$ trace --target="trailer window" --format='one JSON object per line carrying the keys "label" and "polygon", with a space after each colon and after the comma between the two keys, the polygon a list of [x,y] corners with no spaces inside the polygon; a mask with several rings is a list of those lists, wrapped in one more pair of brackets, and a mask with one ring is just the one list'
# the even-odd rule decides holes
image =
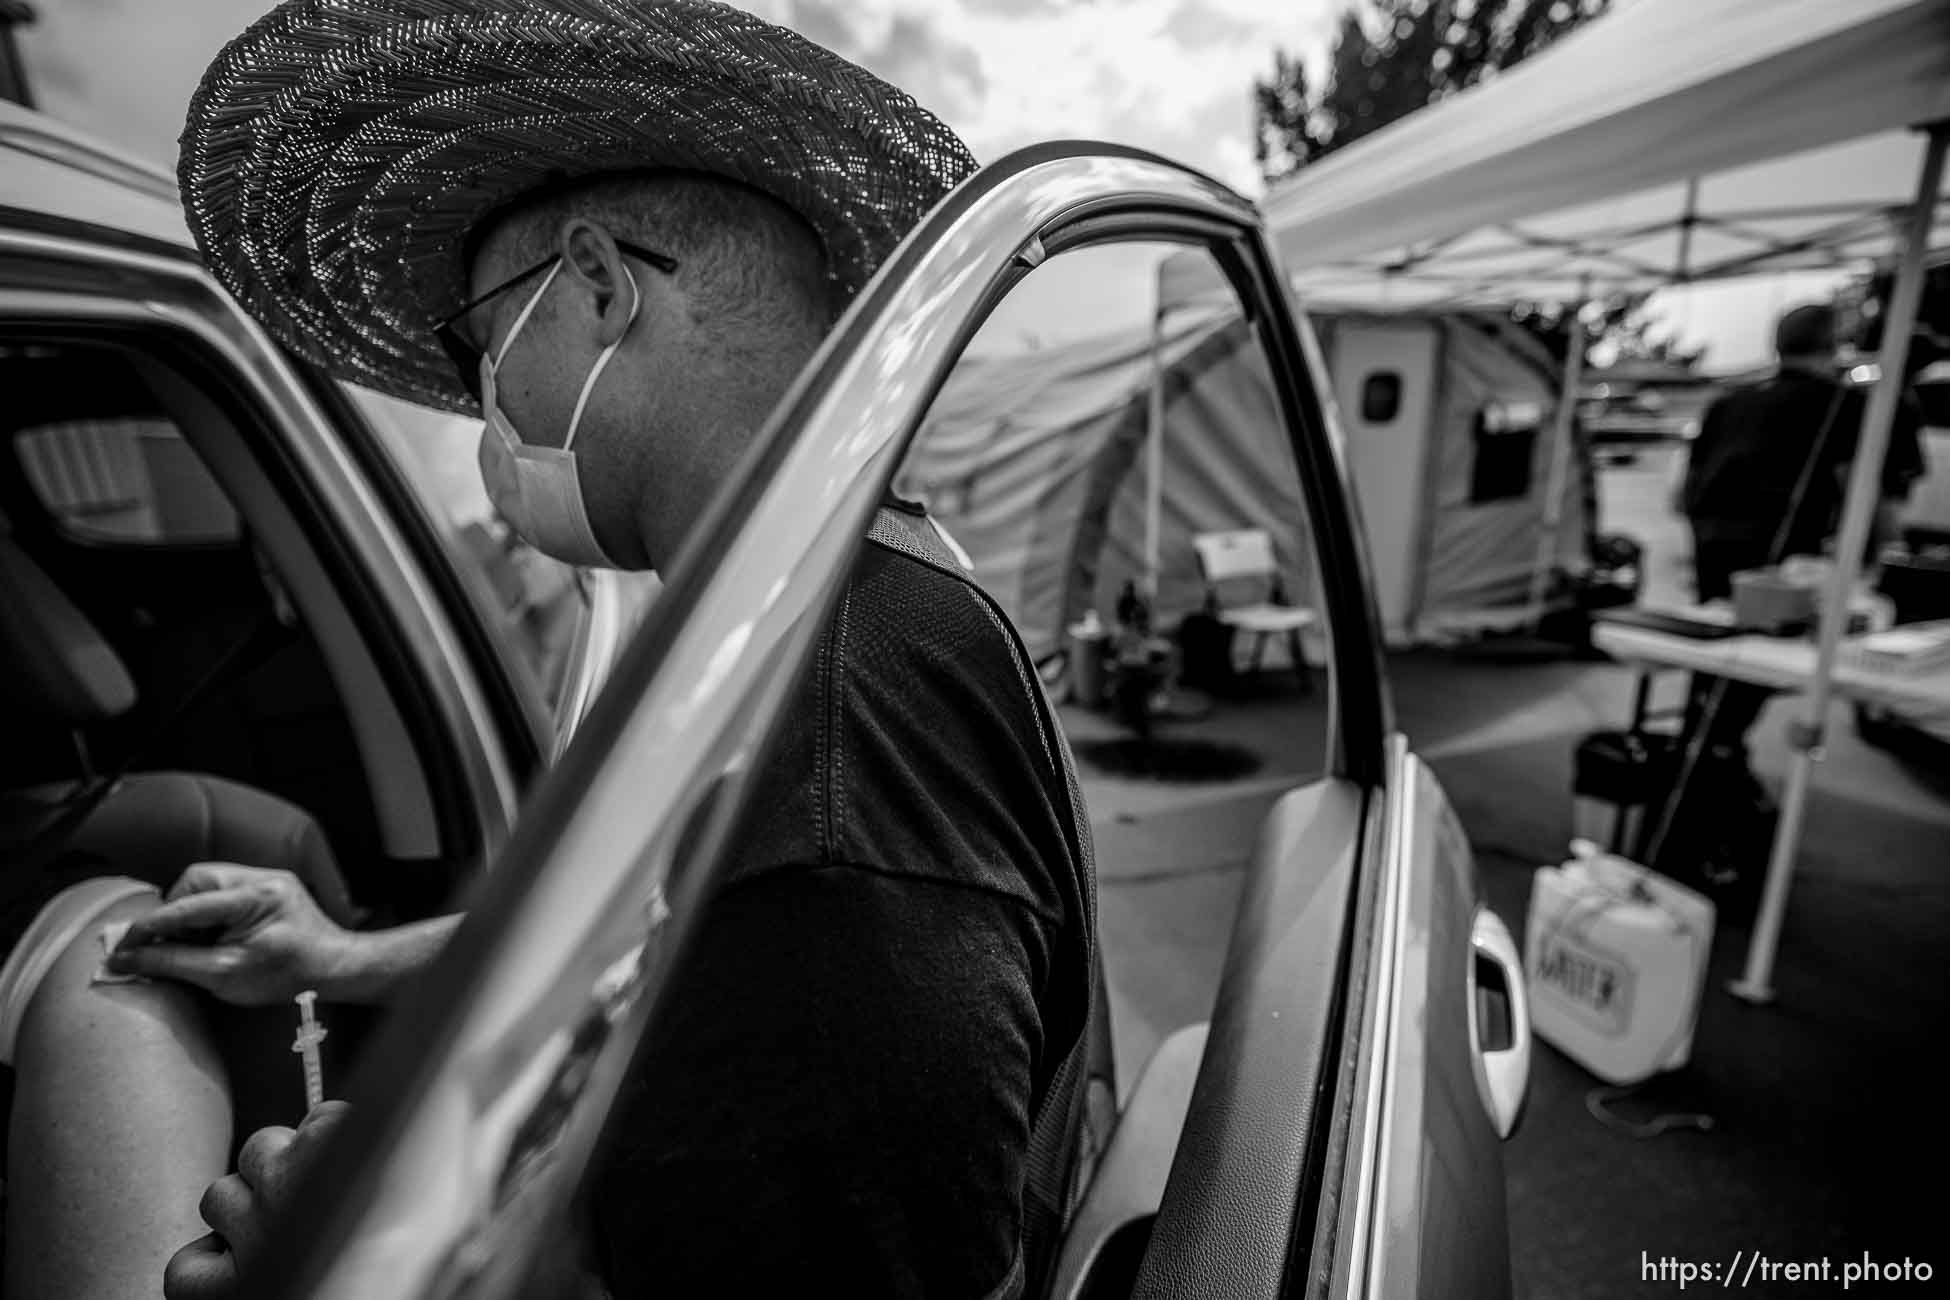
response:
{"label": "trailer window", "polygon": [[1369,424],[1385,424],[1393,421],[1400,411],[1403,383],[1400,372],[1392,370],[1369,372],[1362,383],[1360,408],[1362,421]]}
{"label": "trailer window", "polygon": [[1531,490],[1532,470],[1537,432],[1543,422],[1543,408],[1536,402],[1490,402],[1480,410],[1475,422],[1470,504],[1483,504],[1528,497]]}

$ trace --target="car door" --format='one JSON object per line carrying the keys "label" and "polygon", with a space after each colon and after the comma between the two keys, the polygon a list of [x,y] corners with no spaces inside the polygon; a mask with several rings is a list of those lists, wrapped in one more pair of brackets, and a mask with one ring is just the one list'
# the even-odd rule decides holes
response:
{"label": "car door", "polygon": [[[1315,348],[1287,301],[1252,207],[1213,181],[1136,150],[1069,143],[1026,150],[983,170],[923,221],[853,305],[714,502],[581,732],[542,786],[438,967],[412,991],[350,1091],[354,1114],[288,1219],[251,1293],[358,1297],[552,1293],[575,1272],[571,1208],[608,1108],[681,953],[793,679],[807,660],[874,512],[950,367],[1017,281],[1055,256],[1136,237],[1207,246],[1227,276],[1264,354],[1279,433],[1289,440],[1318,571],[1313,596],[1328,625],[1331,702],[1324,773],[1276,802],[1250,864],[1196,1075],[1134,1284],[1141,1295],[1490,1294],[1508,1287],[1500,1176],[1484,1095],[1509,1074],[1478,1062],[1475,1009],[1509,1011],[1511,953],[1473,932],[1475,899],[1466,846],[1434,783],[1393,730],[1367,567]],[[1475,981],[1475,950],[1502,976]]]}

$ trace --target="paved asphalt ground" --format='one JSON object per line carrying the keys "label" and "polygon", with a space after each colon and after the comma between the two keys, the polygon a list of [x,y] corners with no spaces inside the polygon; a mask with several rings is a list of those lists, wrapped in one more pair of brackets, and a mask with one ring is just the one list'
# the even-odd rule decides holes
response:
{"label": "paved asphalt ground", "polygon": [[[1936,1054],[1950,1025],[1950,751],[1924,749],[1899,757],[1862,745],[1838,711],[1813,805],[1781,947],[1773,1006],[1754,1008],[1723,991],[1744,958],[1747,930],[1722,922],[1692,1061],[1617,1108],[1637,1119],[1671,1111],[1705,1111],[1716,1127],[1638,1139],[1599,1123],[1585,1109],[1596,1079],[1540,1043],[1524,1125],[1505,1150],[1517,1294],[1537,1300],[1678,1293],[1677,1283],[1645,1280],[1644,1255],[1726,1263],[1740,1250],[1780,1260],[1926,1259],[1950,1278],[1943,1183],[1949,1147]],[[1279,792],[1320,768],[1322,705],[1275,678],[1254,702],[1223,705],[1176,733],[1246,747],[1261,763],[1249,777],[1212,785],[1121,779],[1085,764],[1084,783],[1099,836],[1100,913],[1125,1085],[1163,1033],[1208,1015],[1245,865],[1262,814]],[[1631,675],[1609,664],[1508,655],[1471,651],[1413,651],[1392,661],[1401,725],[1440,778],[1472,838],[1486,897],[1521,939],[1532,870],[1562,858],[1570,833],[1571,748],[1589,728],[1621,724],[1628,709]],[[1604,474],[1605,522],[1649,541],[1652,590],[1668,594],[1684,581],[1683,535],[1665,514],[1666,453]],[[1756,734],[1756,767],[1776,786],[1785,769],[1787,702],[1775,702]],[[1115,733],[1104,718],[1069,709],[1065,723],[1079,744]],[[1839,1285],[1764,1285],[1755,1278],[1747,1294],[1834,1295]],[[1928,1287],[1851,1290],[1851,1294],[1927,1294]]]}

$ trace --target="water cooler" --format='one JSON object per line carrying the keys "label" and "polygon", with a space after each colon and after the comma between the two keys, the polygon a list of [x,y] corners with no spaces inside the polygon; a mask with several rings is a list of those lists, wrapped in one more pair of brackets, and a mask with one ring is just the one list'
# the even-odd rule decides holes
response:
{"label": "water cooler", "polygon": [[1587,841],[1576,841],[1571,861],[1535,872],[1526,929],[1525,957],[1532,1025],[1537,1035],[1609,1083],[1630,1084],[1686,1064],[1704,990],[1715,919],[1714,904],[1698,893],[1626,859],[1605,853]]}

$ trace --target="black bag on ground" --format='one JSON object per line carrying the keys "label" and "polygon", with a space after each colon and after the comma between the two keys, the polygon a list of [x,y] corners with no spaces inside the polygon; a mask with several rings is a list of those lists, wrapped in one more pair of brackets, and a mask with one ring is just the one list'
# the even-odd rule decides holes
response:
{"label": "black bag on ground", "polygon": [[1679,737],[1667,733],[1601,730],[1588,733],[1575,748],[1573,794],[1608,805],[1619,816],[1606,824],[1600,842],[1712,898],[1724,919],[1745,920],[1755,912],[1772,842],[1776,812],[1752,776],[1742,753],[1707,746],[1698,753],[1679,799],[1673,800],[1673,789],[1686,764]]}
{"label": "black bag on ground", "polygon": [[1670,787],[1675,738],[1668,734],[1640,731],[1598,730],[1587,734],[1576,747],[1573,766],[1574,834],[1627,856],[1635,854],[1650,809],[1654,809]]}
{"label": "black bag on ground", "polygon": [[1234,629],[1208,612],[1194,612],[1183,618],[1177,633],[1180,656],[1180,681],[1189,688],[1213,694],[1223,694],[1236,683],[1232,657]]}
{"label": "black bag on ground", "polygon": [[1588,733],[1577,746],[1574,758],[1573,793],[1630,809],[1650,804],[1661,798],[1670,786],[1675,744],[1674,736],[1657,732],[1600,730]]}
{"label": "black bag on ground", "polygon": [[[1776,827],[1777,810],[1752,773],[1742,750],[1708,747],[1701,751],[1675,800],[1655,807],[1646,821],[1646,840],[1639,860],[1712,899],[1723,921],[1749,922],[1757,910]],[[1675,767],[1675,776],[1684,770],[1683,757]],[[1666,819],[1663,836],[1659,835],[1661,815]]]}

